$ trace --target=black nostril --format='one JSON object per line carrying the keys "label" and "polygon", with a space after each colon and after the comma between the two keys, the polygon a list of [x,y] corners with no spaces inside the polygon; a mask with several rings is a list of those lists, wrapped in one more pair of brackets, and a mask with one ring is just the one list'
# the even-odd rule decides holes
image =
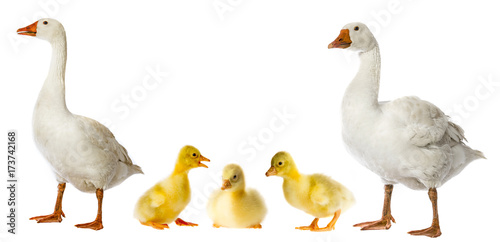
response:
{"label": "black nostril", "polygon": [[342,37],[341,39],[340,37],[339,41],[343,41]]}

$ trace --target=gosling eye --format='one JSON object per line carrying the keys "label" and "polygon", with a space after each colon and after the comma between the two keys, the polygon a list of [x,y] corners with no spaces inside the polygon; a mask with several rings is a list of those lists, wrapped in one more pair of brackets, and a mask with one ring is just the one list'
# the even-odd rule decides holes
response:
{"label": "gosling eye", "polygon": [[231,178],[234,180],[238,179],[237,178],[237,175],[235,175]]}
{"label": "gosling eye", "polygon": [[196,157],[196,153],[193,153],[192,156],[195,157]]}
{"label": "gosling eye", "polygon": [[282,166],[283,164],[282,160],[281,162],[280,160],[278,163],[278,166]]}
{"label": "gosling eye", "polygon": [[48,24],[48,21],[44,21],[43,24],[46,25]]}
{"label": "gosling eye", "polygon": [[360,30],[359,29],[359,26],[355,26],[354,29],[356,31]]}

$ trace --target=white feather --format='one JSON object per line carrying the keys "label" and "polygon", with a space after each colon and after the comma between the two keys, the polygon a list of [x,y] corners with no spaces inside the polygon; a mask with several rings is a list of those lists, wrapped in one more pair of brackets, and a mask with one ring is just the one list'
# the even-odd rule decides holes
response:
{"label": "white feather", "polygon": [[33,127],[35,143],[43,155],[51,165],[58,181],[62,183],[70,182],[78,189],[84,192],[95,192],[97,188],[107,189],[119,184],[132,174],[142,173],[140,167],[133,164],[125,148],[118,143],[109,129],[93,119],[73,114],[67,109],[65,99],[65,90],[66,42],[64,27],[54,19],[42,19],[41,21],[49,21],[48,25],[39,24],[37,30],[37,36],[50,42],[52,46],[52,59],[48,75],[40,92],[33,115]]}
{"label": "white feather", "polygon": [[[353,23],[343,27],[350,30],[351,47],[360,51],[359,55],[361,60],[359,71],[346,90],[342,105],[342,129],[343,139],[348,149],[360,163],[381,177],[386,184],[401,183],[413,189],[425,189],[438,187],[454,176],[458,174],[473,160],[485,157],[480,151],[474,150],[463,143],[465,139],[463,129],[450,121],[448,117],[437,107],[431,103],[415,97],[405,97],[387,102],[378,103],[378,95],[380,75],[380,57],[378,44],[368,28],[363,23]],[[359,26],[359,31],[353,30],[353,26]]]}

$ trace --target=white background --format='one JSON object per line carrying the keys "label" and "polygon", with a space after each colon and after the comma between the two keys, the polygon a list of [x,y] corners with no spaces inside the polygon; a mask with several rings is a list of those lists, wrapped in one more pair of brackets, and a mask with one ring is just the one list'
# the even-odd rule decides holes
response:
{"label": "white background", "polygon": [[[2,106],[1,128],[4,136],[9,128],[18,130],[18,234],[14,237],[6,235],[6,228],[2,225],[0,241],[24,241],[28,239],[90,241],[103,239],[156,241],[203,240],[232,241],[279,240],[284,241],[424,241],[428,238],[409,236],[406,231],[426,228],[431,224],[432,210],[426,192],[412,190],[400,185],[394,187],[392,209],[396,222],[390,230],[361,232],[352,224],[381,218],[383,186],[378,177],[357,163],[344,149],[340,134],[340,104],[344,90],[358,69],[358,57],[346,50],[328,50],[327,45],[337,37],[341,28],[349,22],[361,21],[370,25],[380,45],[382,58],[381,101],[408,95],[416,95],[439,106],[464,128],[471,147],[483,151],[489,159],[476,161],[438,190],[441,227],[443,235],[435,241],[498,241],[500,166],[498,136],[500,92],[498,6],[491,1],[428,1],[393,0],[375,1],[259,1],[237,0],[179,1],[106,1],[39,0],[35,1],[3,1],[0,7],[0,95]],[[103,210],[104,229],[100,231],[77,229],[74,224],[92,221],[95,217],[97,202],[94,194],[81,193],[69,184],[64,195],[63,209],[67,216],[61,224],[39,224],[27,218],[52,212],[56,196],[57,185],[49,167],[33,144],[31,123],[32,111],[49,66],[51,50],[46,41],[14,34],[17,29],[32,23],[43,15],[55,18],[65,25],[68,43],[66,85],[67,105],[72,112],[90,117],[106,124],[146,175],[133,175],[121,185],[105,192]],[[356,196],[358,204],[341,216],[334,232],[320,233],[293,230],[295,226],[308,225],[313,217],[288,205],[283,197],[280,177],[265,177],[272,155],[281,150],[290,151],[302,173],[322,172],[345,184]],[[147,189],[172,171],[178,150],[185,144],[193,144],[210,160],[209,169],[191,170],[192,202],[180,217],[200,225],[196,228],[172,226],[169,230],[160,231],[140,225],[131,215],[138,197]],[[220,186],[219,173],[226,163],[239,163],[246,172],[247,185],[258,189],[266,199],[268,213],[261,230],[214,229],[205,211],[206,199],[211,190]],[[170,73],[155,84],[149,73],[151,69]],[[0,201],[2,214],[7,212],[7,190],[2,188]],[[289,120],[280,120],[279,112],[288,112]],[[127,95],[135,106],[131,107],[122,100]],[[319,220],[322,227],[328,222],[328,218]],[[145,78],[154,87],[142,85]],[[250,144],[251,139],[257,139],[258,146]],[[228,9],[217,10],[214,4]]]}

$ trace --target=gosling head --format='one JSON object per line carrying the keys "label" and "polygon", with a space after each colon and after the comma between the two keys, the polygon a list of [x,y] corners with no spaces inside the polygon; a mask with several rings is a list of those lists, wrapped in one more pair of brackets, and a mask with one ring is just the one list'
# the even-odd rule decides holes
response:
{"label": "gosling head", "polygon": [[65,31],[63,25],[55,19],[48,18],[44,18],[37,21],[32,24],[17,30],[17,33],[21,35],[33,36],[42,39],[46,40],[50,42],[62,37],[65,37]]}
{"label": "gosling head", "polygon": [[289,153],[285,151],[280,151],[274,155],[271,161],[271,166],[267,172],[266,171],[266,176],[277,176],[284,177],[290,175],[291,173],[296,171],[296,166],[294,162],[294,161]]}
{"label": "gosling head", "polygon": [[201,155],[200,151],[196,148],[192,146],[188,145],[186,145],[180,150],[177,163],[182,167],[189,169],[200,167],[208,168],[209,167],[204,164],[200,162],[205,161],[209,162],[210,160]]}
{"label": "gosling head", "polygon": [[353,22],[355,23],[350,23],[344,26],[340,32],[339,36],[331,43],[328,46],[329,49],[334,48],[349,49],[355,51],[365,52],[370,50],[377,46],[377,42],[375,38],[369,29],[365,24],[358,22]]}
{"label": "gosling head", "polygon": [[244,174],[242,169],[239,165],[233,164],[229,164],[224,167],[222,177],[222,185],[221,190],[234,191],[244,190],[245,188],[245,183]]}

